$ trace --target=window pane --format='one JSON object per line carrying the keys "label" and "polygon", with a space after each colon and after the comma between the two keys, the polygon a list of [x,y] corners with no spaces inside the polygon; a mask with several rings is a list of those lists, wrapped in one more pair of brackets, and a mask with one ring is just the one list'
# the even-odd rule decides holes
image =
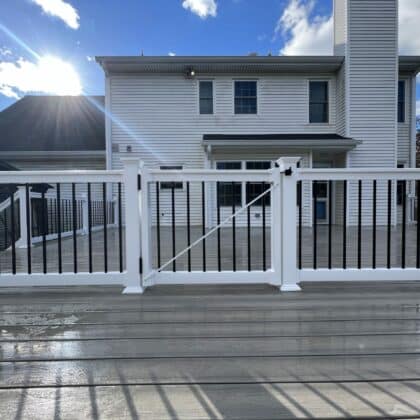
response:
{"label": "window pane", "polygon": [[271,168],[271,162],[267,161],[248,161],[250,162],[246,162],[246,169],[249,170],[266,170]]}
{"label": "window pane", "polygon": [[200,114],[213,114],[213,100],[211,99],[200,99]]}
{"label": "window pane", "polygon": [[403,81],[399,81],[398,86],[398,100],[400,101],[404,101],[405,97],[405,82]]}
{"label": "window pane", "polygon": [[324,81],[314,81],[310,82],[310,101],[313,102],[327,102],[328,100],[328,82]]}
{"label": "window pane", "polygon": [[402,123],[405,122],[405,81],[399,81],[398,86],[398,122]]}
{"label": "window pane", "polygon": [[257,81],[235,81],[235,114],[257,114]]}
{"label": "window pane", "polygon": [[[217,192],[220,206],[227,206],[232,207],[233,201],[237,207],[242,206],[242,184],[240,183],[223,182],[219,182],[218,185]],[[241,170],[241,162],[217,162],[215,167],[219,170]]]}
{"label": "window pane", "polygon": [[235,114],[256,114],[257,112],[257,102],[256,98],[236,98],[235,101]]}
{"label": "window pane", "polygon": [[227,206],[231,207],[233,202],[235,203],[235,206],[240,207],[242,204],[242,187],[241,183],[219,182],[218,185],[218,195],[220,206]]}
{"label": "window pane", "polygon": [[241,168],[241,162],[217,162],[216,167],[217,169],[222,170],[240,170]]}
{"label": "window pane", "polygon": [[310,123],[327,123],[328,121],[328,104],[322,103],[311,103],[310,106]]}
{"label": "window pane", "polygon": [[213,83],[210,81],[203,81],[201,82],[200,83],[200,98],[212,98],[213,96]]}
{"label": "window pane", "polygon": [[256,81],[236,81],[235,84],[235,97],[248,97],[253,96],[253,97],[257,96],[257,85]]}
{"label": "window pane", "polygon": [[213,114],[213,83],[210,81],[201,81],[199,84],[199,98],[200,114]]}
{"label": "window pane", "polygon": [[[262,183],[254,183],[250,182],[246,184],[246,202],[249,203],[255,199],[262,194],[262,193],[270,188],[270,185],[267,183],[263,185]],[[270,198],[270,193],[267,193],[267,194],[255,202],[253,205],[260,206],[262,205],[262,201],[264,200],[266,206],[269,206],[271,201]]]}

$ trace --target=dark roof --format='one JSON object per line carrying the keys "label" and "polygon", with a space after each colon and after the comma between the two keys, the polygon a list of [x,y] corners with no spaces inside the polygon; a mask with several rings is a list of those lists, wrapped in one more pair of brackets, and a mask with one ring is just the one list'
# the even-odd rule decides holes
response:
{"label": "dark roof", "polygon": [[203,134],[203,141],[213,141],[218,140],[222,141],[227,140],[235,140],[240,141],[249,140],[253,140],[257,141],[262,140],[332,140],[330,141],[339,140],[351,140],[348,138],[344,137],[337,134],[311,134],[306,133],[302,134]]}
{"label": "dark roof", "polygon": [[19,169],[5,161],[0,161],[0,171],[18,171]]}
{"label": "dark roof", "polygon": [[104,107],[104,96],[85,97],[81,96],[26,96],[0,113],[0,151],[105,151],[105,118],[103,113],[93,102],[98,104],[99,108]]}

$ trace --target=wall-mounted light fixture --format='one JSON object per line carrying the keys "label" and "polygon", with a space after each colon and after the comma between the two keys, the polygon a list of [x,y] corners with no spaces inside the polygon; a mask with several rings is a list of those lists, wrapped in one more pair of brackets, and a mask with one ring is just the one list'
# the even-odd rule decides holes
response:
{"label": "wall-mounted light fixture", "polygon": [[191,79],[195,77],[196,75],[196,70],[195,72],[194,68],[190,67],[188,69],[187,67],[186,73],[186,77]]}

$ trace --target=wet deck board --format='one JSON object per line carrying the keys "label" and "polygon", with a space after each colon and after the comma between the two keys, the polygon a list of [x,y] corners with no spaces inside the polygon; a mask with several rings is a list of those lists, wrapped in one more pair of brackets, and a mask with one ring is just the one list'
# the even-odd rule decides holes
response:
{"label": "wet deck board", "polygon": [[261,286],[189,287],[163,287],[152,289],[142,296],[122,296],[119,288],[100,288],[2,289],[0,295],[0,410],[3,418],[74,418],[74,412],[81,418],[209,419],[338,418],[356,417],[419,418],[420,411],[420,284],[410,283],[366,284],[304,285],[303,293],[281,294],[274,288]]}

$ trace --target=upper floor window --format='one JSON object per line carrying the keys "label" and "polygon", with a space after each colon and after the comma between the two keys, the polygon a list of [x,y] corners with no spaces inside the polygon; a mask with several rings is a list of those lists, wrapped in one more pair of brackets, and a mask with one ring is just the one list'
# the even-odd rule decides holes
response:
{"label": "upper floor window", "polygon": [[309,81],[309,123],[329,123],[329,96],[328,81]]}
{"label": "upper floor window", "polygon": [[400,123],[404,123],[405,121],[405,81],[399,81],[398,84],[398,122]]}
{"label": "upper floor window", "polygon": [[234,102],[235,114],[257,114],[257,81],[235,81],[234,88]]}
{"label": "upper floor window", "polygon": [[199,81],[199,110],[200,114],[213,114],[213,81]]}

